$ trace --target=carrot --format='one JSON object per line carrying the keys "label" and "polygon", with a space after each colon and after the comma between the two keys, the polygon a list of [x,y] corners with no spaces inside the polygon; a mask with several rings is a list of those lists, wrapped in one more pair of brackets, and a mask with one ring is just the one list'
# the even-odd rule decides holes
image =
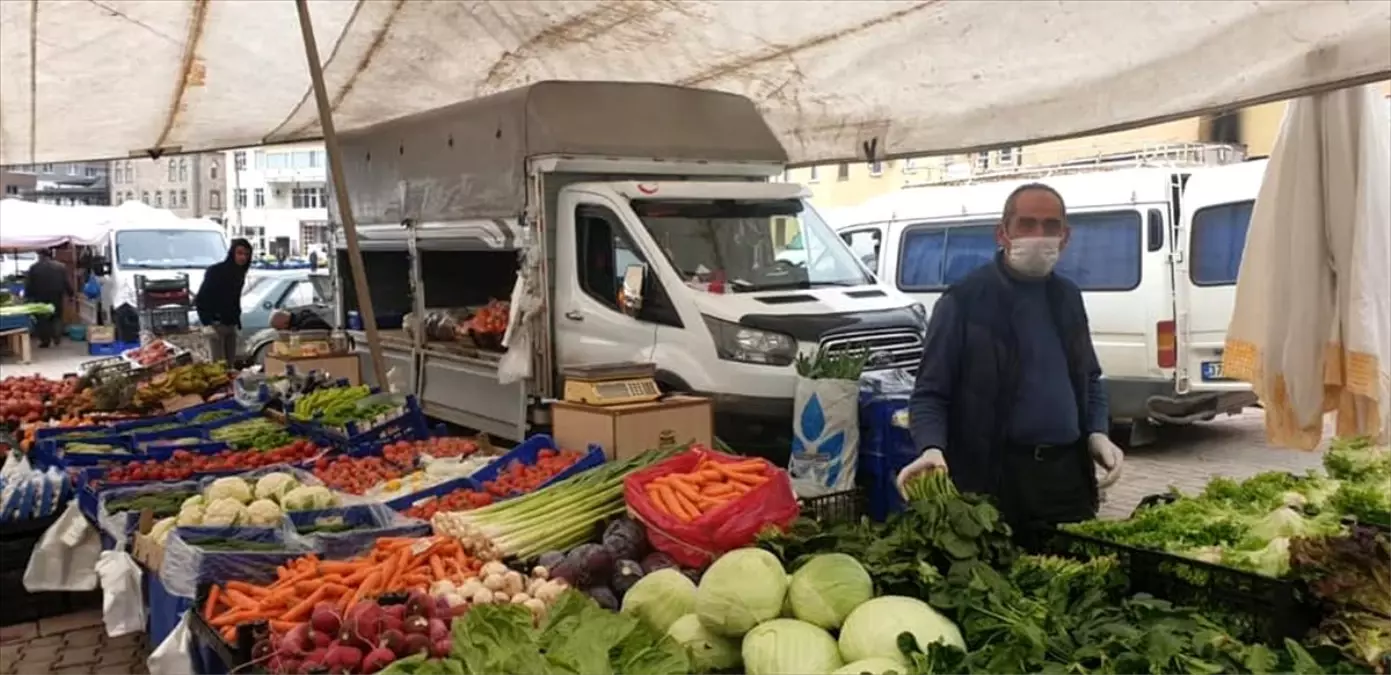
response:
{"label": "carrot", "polygon": [[335,574],[350,575],[365,566],[366,563],[358,561],[324,561],[319,564],[319,569],[321,573],[328,574]]}
{"label": "carrot", "polygon": [[289,621],[302,621],[307,618],[312,611],[315,605],[323,599],[325,594],[325,588],[321,587],[309,596],[278,617],[280,620]]}
{"label": "carrot", "polygon": [[219,586],[215,585],[210,587],[203,614],[205,620],[210,621],[215,616],[217,604],[220,598],[221,590]]}
{"label": "carrot", "polygon": [[672,481],[669,486],[675,493],[692,502],[699,498],[699,490],[689,483],[681,481]]}
{"label": "carrot", "polygon": [[254,597],[263,597],[271,592],[267,588],[236,580],[226,582],[226,587],[230,590],[234,590],[246,595]]}
{"label": "carrot", "polygon": [[249,620],[256,612],[249,610],[233,610],[222,614],[209,621],[210,625],[214,627],[234,626],[238,623]]}
{"label": "carrot", "polygon": [[378,586],[381,582],[383,570],[377,570],[368,575],[367,579],[360,585],[354,593],[347,597],[346,603],[340,607],[345,610],[351,607],[377,589]]}
{"label": "carrot", "polygon": [[273,619],[269,623],[272,630],[277,633],[286,633],[301,625],[299,622],[292,622]]}
{"label": "carrot", "polygon": [[656,490],[657,498],[656,503],[662,507],[667,513],[682,520],[690,520],[691,518],[677,501],[676,493],[669,487],[665,485],[659,485]]}
{"label": "carrot", "polygon": [[424,574],[408,574],[399,578],[398,583],[402,587],[427,586],[430,584],[430,578]]}
{"label": "carrot", "polygon": [[722,469],[737,471],[751,471],[761,473],[766,472],[767,464],[762,460],[752,459],[733,462],[727,462],[715,463],[714,465]]}
{"label": "carrot", "polygon": [[220,635],[225,642],[230,643],[235,642],[236,636],[235,626],[226,626],[221,629]]}
{"label": "carrot", "polygon": [[436,579],[444,579],[447,575],[443,561],[439,555],[430,555],[429,562],[433,575],[434,573]]}
{"label": "carrot", "polygon": [[674,498],[679,509],[686,515],[687,519],[693,519],[701,515],[701,510],[697,508],[693,502],[684,495],[679,492],[674,492]]}
{"label": "carrot", "polygon": [[717,482],[722,480],[722,475],[718,470],[701,468],[698,472],[705,481],[710,482]]}
{"label": "carrot", "polygon": [[413,545],[418,539],[405,537],[381,537],[376,542],[376,549],[389,551],[405,546]]}
{"label": "carrot", "polygon": [[289,585],[276,590],[261,599],[260,606],[264,608],[282,607],[290,604],[297,599],[297,591],[294,585]]}
{"label": "carrot", "polygon": [[668,483],[674,486],[680,484],[698,488],[706,480],[697,472],[685,474],[672,474],[668,476]]}
{"label": "carrot", "polygon": [[734,493],[734,487],[726,483],[713,483],[707,485],[701,490],[700,494],[707,497],[715,497]]}
{"label": "carrot", "polygon": [[757,486],[767,481],[767,477],[747,475],[736,472],[731,472],[727,474],[731,482],[739,483],[750,486]]}
{"label": "carrot", "polygon": [[393,574],[388,579],[386,588],[390,588],[394,587],[401,577],[409,572],[410,565],[413,555],[409,547],[405,547],[400,550],[396,564],[393,569]]}
{"label": "carrot", "polygon": [[323,586],[322,590],[325,597],[337,598],[342,596],[342,595],[351,593],[353,590],[346,586],[340,584],[328,583]]}
{"label": "carrot", "polygon": [[241,592],[233,589],[229,584],[227,589],[224,594],[228,601],[229,605],[241,609],[257,610],[260,603]]}

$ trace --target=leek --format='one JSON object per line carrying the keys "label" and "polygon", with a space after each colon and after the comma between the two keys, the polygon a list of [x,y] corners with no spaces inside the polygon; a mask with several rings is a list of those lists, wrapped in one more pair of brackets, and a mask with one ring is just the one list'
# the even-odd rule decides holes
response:
{"label": "leek", "polygon": [[653,450],[622,462],[610,462],[560,482],[525,495],[458,514],[468,528],[485,538],[503,555],[527,559],[549,550],[564,550],[590,539],[599,523],[625,512],[624,479],[633,472],[669,458],[687,449],[679,447],[665,450]]}

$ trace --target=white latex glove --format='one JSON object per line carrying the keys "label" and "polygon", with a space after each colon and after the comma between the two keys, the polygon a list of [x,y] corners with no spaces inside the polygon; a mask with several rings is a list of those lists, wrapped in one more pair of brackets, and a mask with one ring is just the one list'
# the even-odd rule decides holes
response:
{"label": "white latex glove", "polygon": [[906,499],[905,485],[907,481],[923,473],[935,470],[947,471],[947,466],[942,451],[936,448],[927,448],[920,457],[902,469],[897,475],[896,484],[900,494]]}
{"label": "white latex glove", "polygon": [[1098,482],[1098,488],[1104,489],[1114,484],[1121,477],[1124,454],[1110,439],[1108,435],[1103,433],[1091,433],[1088,438],[1088,446],[1092,460],[1106,472]]}

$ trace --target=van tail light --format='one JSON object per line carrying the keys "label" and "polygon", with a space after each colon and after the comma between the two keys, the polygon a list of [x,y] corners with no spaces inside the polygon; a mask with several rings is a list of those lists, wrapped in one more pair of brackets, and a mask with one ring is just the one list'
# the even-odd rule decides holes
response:
{"label": "van tail light", "polygon": [[1176,366],[1177,358],[1176,330],[1174,321],[1161,321],[1156,324],[1157,342],[1157,363],[1160,368],[1172,368]]}

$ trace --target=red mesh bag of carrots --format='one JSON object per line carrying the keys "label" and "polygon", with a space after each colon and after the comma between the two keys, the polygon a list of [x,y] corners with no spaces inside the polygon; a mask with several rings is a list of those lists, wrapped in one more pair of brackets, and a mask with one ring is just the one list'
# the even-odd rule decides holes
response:
{"label": "red mesh bag of carrots", "polygon": [[654,548],[667,554],[683,566],[703,567],[724,552],[749,545],[761,531],[771,526],[783,529],[799,516],[800,508],[789,478],[785,472],[763,459],[731,456],[697,445],[689,451],[630,475],[625,480],[625,498],[629,511],[647,527],[649,540]]}

